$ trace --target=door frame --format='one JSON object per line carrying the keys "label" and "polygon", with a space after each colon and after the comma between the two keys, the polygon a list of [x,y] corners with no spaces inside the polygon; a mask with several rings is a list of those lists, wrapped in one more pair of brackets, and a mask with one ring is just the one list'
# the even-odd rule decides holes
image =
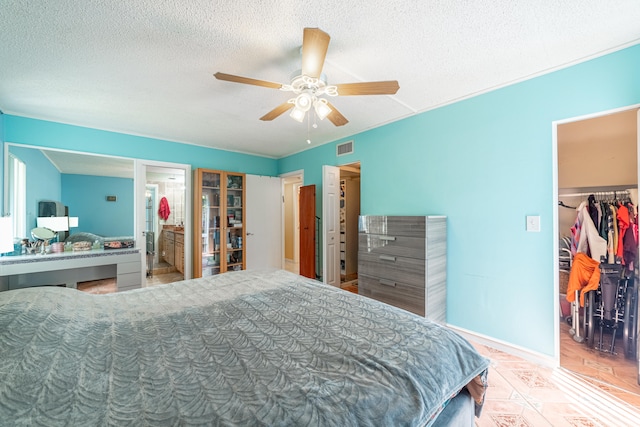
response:
{"label": "door frame", "polygon": [[[281,205],[281,212],[282,234],[281,238],[282,256],[282,266],[286,266],[285,251],[285,229],[287,225],[285,222],[285,186],[292,181],[295,181],[297,188],[304,185],[304,168],[294,171],[278,175],[280,176],[282,184],[281,197],[282,202]],[[295,229],[294,236],[294,262],[299,263],[300,259],[299,228],[298,224],[299,222],[299,201],[296,196],[294,199],[294,225]]]}
{"label": "door frame", "polygon": [[[553,227],[552,231],[553,235],[553,270],[554,278],[553,303],[554,307],[553,311],[554,319],[554,359],[556,367],[560,366],[560,319],[558,314],[560,311],[560,305],[558,296],[560,284],[559,281],[559,244],[558,240],[559,232],[559,225],[558,204],[559,200],[558,177],[558,126],[563,124],[597,118],[603,116],[640,108],[640,103],[627,106],[573,117],[560,120],[552,121],[551,125],[552,129],[552,180],[553,200],[552,219]],[[640,127],[638,127],[636,144],[638,153],[638,168],[637,173],[639,186],[640,184]],[[640,110],[637,115],[640,117]]]}
{"label": "door frame", "polygon": [[[146,215],[145,206],[146,178],[147,167],[159,167],[184,170],[185,176],[185,197],[184,201],[185,211],[184,234],[184,279],[188,279],[192,278],[192,235],[193,231],[192,218],[192,165],[141,159],[135,159],[134,164],[134,217],[135,215],[134,228],[136,245],[140,249],[141,265],[146,265],[146,240],[144,235]],[[146,283],[146,269],[141,268],[141,284]]]}
{"label": "door frame", "polygon": [[[153,216],[154,218],[153,225],[154,239],[155,237],[154,247],[158,247],[157,244],[159,240],[158,240],[160,236],[157,229],[157,217],[158,213],[154,208]],[[156,196],[152,198],[154,202],[157,202],[158,200],[159,189],[157,184],[147,184],[145,181],[145,197],[146,195],[146,191],[150,189],[154,192],[152,193]],[[156,251],[153,258],[154,263],[158,261],[159,259],[158,255],[158,251]],[[146,257],[144,262],[147,262]],[[150,267],[153,268],[153,265]],[[146,211],[146,207],[145,210]]]}

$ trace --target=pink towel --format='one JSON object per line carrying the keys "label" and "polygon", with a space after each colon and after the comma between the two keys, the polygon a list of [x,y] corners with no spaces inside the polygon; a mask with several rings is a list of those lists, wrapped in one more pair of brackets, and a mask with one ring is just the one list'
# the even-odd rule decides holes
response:
{"label": "pink towel", "polygon": [[166,221],[171,213],[167,198],[166,200],[166,197],[162,197],[160,201],[160,204],[158,212],[160,217],[161,218]]}

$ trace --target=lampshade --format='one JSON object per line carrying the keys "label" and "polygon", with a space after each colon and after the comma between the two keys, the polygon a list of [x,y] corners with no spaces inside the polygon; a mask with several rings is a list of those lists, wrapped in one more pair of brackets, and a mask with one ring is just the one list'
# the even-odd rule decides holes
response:
{"label": "lampshade", "polygon": [[328,116],[331,112],[332,110],[327,104],[327,100],[322,98],[314,100],[314,108],[317,115],[320,120],[322,120]]}
{"label": "lampshade", "polygon": [[306,114],[306,111],[298,108],[299,107],[294,107],[291,112],[290,115],[293,119],[299,122],[303,122],[304,119]]}
{"label": "lampshade", "polygon": [[12,223],[11,217],[0,217],[0,253],[6,253],[14,251]]}
{"label": "lampshade", "polygon": [[37,227],[42,227],[47,228],[56,232],[61,231],[69,231],[69,221],[68,217],[64,216],[65,217],[37,217]]}

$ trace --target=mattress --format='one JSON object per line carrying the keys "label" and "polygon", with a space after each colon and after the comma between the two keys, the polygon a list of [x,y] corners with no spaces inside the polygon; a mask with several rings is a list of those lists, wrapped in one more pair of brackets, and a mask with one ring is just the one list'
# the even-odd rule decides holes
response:
{"label": "mattress", "polygon": [[[19,425],[159,425],[314,425],[321,426],[390,425],[431,426],[445,406],[472,380],[485,377],[489,362],[462,337],[449,329],[394,307],[281,270],[269,271],[243,271],[106,295],[86,294],[69,288],[43,287],[0,292],[0,419]],[[476,394],[474,411],[480,411],[483,397]]]}

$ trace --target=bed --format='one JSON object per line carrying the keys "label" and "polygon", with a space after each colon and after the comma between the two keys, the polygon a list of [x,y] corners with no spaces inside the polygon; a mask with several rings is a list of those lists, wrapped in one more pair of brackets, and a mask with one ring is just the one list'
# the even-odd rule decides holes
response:
{"label": "bed", "polygon": [[97,242],[99,247],[105,249],[111,249],[134,248],[134,240],[133,236],[103,236],[87,232],[78,232],[70,235],[65,239],[65,243],[70,243],[72,244],[81,242],[85,242],[91,245]]}
{"label": "bed", "polygon": [[67,288],[42,287],[0,292],[0,419],[15,425],[121,425],[144,426],[191,425],[418,426],[459,425],[461,418],[473,426],[473,416],[481,411],[489,363],[464,338],[447,328],[397,308],[281,270],[243,271],[106,295],[94,295]]}

